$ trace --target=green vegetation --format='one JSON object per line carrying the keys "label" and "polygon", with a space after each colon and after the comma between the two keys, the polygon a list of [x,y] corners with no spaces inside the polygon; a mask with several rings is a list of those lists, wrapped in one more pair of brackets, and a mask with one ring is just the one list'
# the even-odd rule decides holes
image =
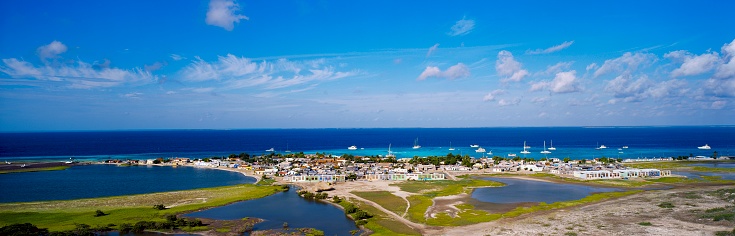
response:
{"label": "green vegetation", "polygon": [[376,191],[372,192],[351,192],[360,197],[376,203],[386,209],[399,215],[401,215],[405,212],[408,205],[406,201],[402,198],[392,194],[386,191]]}
{"label": "green vegetation", "polygon": [[661,208],[673,208],[675,207],[672,203],[668,202],[663,202],[657,205]]}
{"label": "green vegetation", "polygon": [[[694,166],[691,164],[715,163],[719,163],[724,162],[722,161],[668,161],[664,162],[655,162],[633,163],[626,163],[625,165],[629,167],[640,168],[647,168],[668,169],[689,170],[693,171],[708,172],[735,172],[735,168],[719,168],[699,166]],[[731,161],[723,161],[727,163],[732,163]]]}
{"label": "green vegetation", "polygon": [[399,187],[404,191],[414,193],[422,193],[427,196],[431,197],[457,195],[463,193],[470,193],[474,188],[483,187],[497,187],[504,186],[505,184],[488,180],[476,179],[469,178],[465,176],[458,176],[461,180],[454,181],[450,180],[432,181],[408,181],[392,184],[390,185]]}
{"label": "green vegetation", "polygon": [[384,235],[420,235],[420,233],[400,222],[393,219],[385,213],[369,204],[356,200],[352,200],[354,203],[344,200],[340,200],[339,205],[343,207],[346,212],[351,211],[357,212],[359,210],[363,211],[372,216],[373,217],[363,220],[357,220],[355,224],[361,225],[370,230],[377,236]]}
{"label": "green vegetation", "polygon": [[56,166],[54,167],[34,168],[24,168],[9,170],[1,170],[0,173],[1,174],[20,173],[25,172],[34,172],[47,171],[51,171],[64,170],[70,167],[71,166]]}
{"label": "green vegetation", "polygon": [[705,210],[705,214],[700,215],[701,218],[711,219],[714,221],[723,221],[721,220],[730,221],[735,221],[735,206],[730,206],[726,207],[721,207],[713,208]]}
{"label": "green vegetation", "polygon": [[[165,216],[211,207],[220,206],[238,201],[260,198],[285,190],[284,186],[257,186],[245,184],[239,185],[192,190],[135,195],[60,201],[13,203],[0,204],[0,226],[25,223],[30,223],[42,228],[47,228],[51,231],[63,231],[75,229],[77,224],[100,225],[104,226],[112,224],[121,225],[127,224],[131,225],[142,221],[155,222],[165,222]],[[160,210],[149,207],[158,204],[170,206],[168,209]],[[107,215],[103,217],[95,217],[97,210],[104,211]]]}
{"label": "green vegetation", "polygon": [[638,224],[642,226],[652,226],[653,224],[649,222],[639,222]]}

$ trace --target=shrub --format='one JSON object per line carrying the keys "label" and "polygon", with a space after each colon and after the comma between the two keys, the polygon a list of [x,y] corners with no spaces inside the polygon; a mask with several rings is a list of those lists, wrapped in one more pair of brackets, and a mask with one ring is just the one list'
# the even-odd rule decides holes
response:
{"label": "shrub", "polygon": [[48,235],[49,231],[44,228],[39,228],[34,225],[30,223],[24,223],[22,224],[13,224],[5,226],[0,229],[0,235]]}
{"label": "shrub", "polygon": [[662,208],[674,208],[674,205],[672,203],[668,202],[663,202],[658,205],[658,206]]}
{"label": "shrub", "polygon": [[154,205],[153,208],[157,210],[163,210],[167,208],[162,204],[156,204],[158,205]]}
{"label": "shrub", "polygon": [[362,210],[357,209],[354,215],[354,218],[355,216],[356,220],[360,220],[367,219],[373,217],[370,214]]}
{"label": "shrub", "polygon": [[353,204],[349,204],[345,206],[345,212],[348,214],[354,213],[359,209],[353,205]]}
{"label": "shrub", "polygon": [[98,217],[108,215],[106,214],[100,210],[96,210],[95,213],[95,215],[93,216]]}
{"label": "shrub", "polygon": [[341,201],[341,199],[337,196],[333,196],[332,201],[335,203],[340,203]]}
{"label": "shrub", "polygon": [[642,226],[652,226],[653,224],[649,222],[639,222],[638,224]]}

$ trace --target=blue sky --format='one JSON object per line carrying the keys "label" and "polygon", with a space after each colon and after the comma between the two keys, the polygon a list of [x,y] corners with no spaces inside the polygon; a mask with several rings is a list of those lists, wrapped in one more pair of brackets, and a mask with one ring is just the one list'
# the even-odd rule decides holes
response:
{"label": "blue sky", "polygon": [[254,1],[250,0],[174,1],[60,1],[10,0],[0,2],[0,131],[69,130],[389,127],[592,126],[667,125],[733,125],[735,113],[735,15],[725,9],[735,9],[733,1],[431,1]]}

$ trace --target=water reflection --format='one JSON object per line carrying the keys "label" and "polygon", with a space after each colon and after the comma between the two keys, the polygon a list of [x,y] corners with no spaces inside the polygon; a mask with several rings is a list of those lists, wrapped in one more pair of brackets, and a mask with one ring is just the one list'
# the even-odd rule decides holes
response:
{"label": "water reflection", "polygon": [[593,193],[600,192],[605,192],[620,191],[616,188],[606,188],[572,184],[556,183],[552,183],[539,181],[509,178],[503,178],[489,177],[484,179],[505,183],[507,185],[503,187],[477,188],[472,194],[472,198],[483,202],[500,203],[544,202],[549,203],[581,199]]}
{"label": "water reflection", "polygon": [[289,191],[276,194],[263,198],[240,202],[224,206],[187,214],[186,217],[206,218],[224,220],[230,220],[241,219],[247,217],[252,217],[264,219],[265,221],[254,226],[253,230],[280,229],[284,226],[284,222],[288,223],[289,228],[315,228],[324,231],[326,235],[351,235],[349,231],[358,229],[354,222],[346,216],[342,210],[332,205],[322,202],[306,200],[298,196],[294,186]]}

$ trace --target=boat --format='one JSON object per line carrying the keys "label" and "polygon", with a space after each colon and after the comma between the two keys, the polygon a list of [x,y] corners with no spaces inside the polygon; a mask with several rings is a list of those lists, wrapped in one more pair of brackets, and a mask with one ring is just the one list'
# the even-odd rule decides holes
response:
{"label": "boat", "polygon": [[288,143],[287,142],[287,147],[285,152],[288,153],[292,152],[290,151]]}
{"label": "boat", "polygon": [[450,146],[448,150],[452,151],[456,149],[454,148],[453,148],[451,143],[450,141]]}
{"label": "boat", "polygon": [[608,148],[604,145],[600,145],[599,149],[600,148],[601,149],[605,149]]}
{"label": "boat", "polygon": [[411,148],[416,149],[418,149],[422,147],[419,145],[418,144],[418,138],[416,138],[414,144],[415,145]]}
{"label": "boat", "polygon": [[386,156],[387,157],[394,157],[396,156],[392,153],[391,149],[391,145],[393,144],[389,144],[388,153]]}
{"label": "boat", "polygon": [[477,144],[471,144],[470,147],[473,148],[477,148],[480,146]]}
{"label": "boat", "polygon": [[493,155],[492,150],[488,151],[490,152],[487,152],[488,155]]}
{"label": "boat", "polygon": [[354,144],[353,146],[348,147],[348,150],[357,150],[357,148]]}
{"label": "boat", "polygon": [[526,145],[526,141],[524,141],[524,146],[523,151],[519,152],[522,154],[530,154],[530,151],[526,150],[531,147]]}
{"label": "boat", "polygon": [[544,150],[539,153],[546,154],[547,154],[551,153],[551,152],[547,150],[545,144],[545,140],[544,143]]}
{"label": "boat", "polygon": [[510,153],[506,155],[509,157],[516,157],[516,154],[512,153]]}
{"label": "boat", "polygon": [[628,149],[628,146],[624,146],[621,148],[625,149]]}
{"label": "boat", "polygon": [[555,151],[556,149],[557,148],[553,147],[553,140],[551,140],[550,147],[549,146],[548,150]]}
{"label": "boat", "polygon": [[271,148],[264,151],[268,152],[275,152],[275,149],[273,148]]}
{"label": "boat", "polygon": [[481,148],[476,149],[475,152],[480,153],[484,153],[486,150],[484,148],[480,147]]}
{"label": "boat", "polygon": [[703,145],[705,146],[700,146],[697,148],[703,150],[707,150],[711,149],[710,145],[709,147],[708,144]]}

